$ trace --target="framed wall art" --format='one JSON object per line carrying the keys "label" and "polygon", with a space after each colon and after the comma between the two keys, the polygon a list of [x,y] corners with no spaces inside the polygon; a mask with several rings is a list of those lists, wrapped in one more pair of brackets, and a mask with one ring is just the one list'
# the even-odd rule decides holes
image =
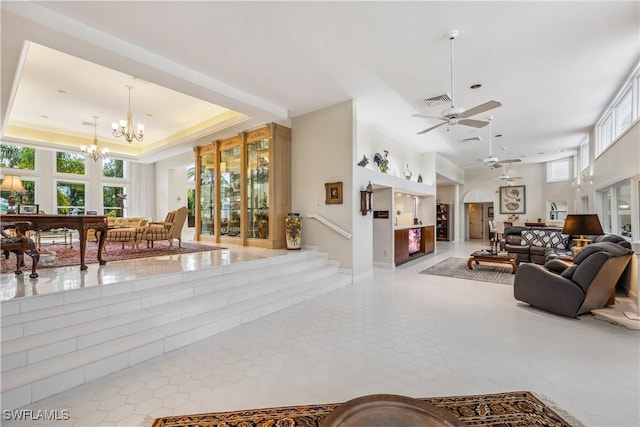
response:
{"label": "framed wall art", "polygon": [[518,186],[511,186],[499,187],[500,210],[500,214],[522,214],[526,213],[526,188],[523,184]]}
{"label": "framed wall art", "polygon": [[334,182],[332,183],[325,183],[325,191],[326,195],[325,204],[343,204],[343,195],[342,182]]}
{"label": "framed wall art", "polygon": [[18,213],[21,214],[38,214],[39,210],[39,205],[35,204],[37,205],[19,205],[18,208]]}

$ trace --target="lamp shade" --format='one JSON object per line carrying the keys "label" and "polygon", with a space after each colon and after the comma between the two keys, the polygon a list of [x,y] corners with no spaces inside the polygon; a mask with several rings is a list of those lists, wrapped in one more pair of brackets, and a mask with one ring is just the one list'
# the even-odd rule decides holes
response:
{"label": "lamp shade", "polygon": [[11,175],[4,175],[3,181],[0,185],[0,190],[3,190],[13,192],[13,191],[20,192],[24,192],[26,191],[22,184],[21,180],[19,176]]}
{"label": "lamp shade", "polygon": [[597,215],[595,214],[570,214],[566,218],[562,232],[563,234],[576,235],[603,235],[604,233]]}

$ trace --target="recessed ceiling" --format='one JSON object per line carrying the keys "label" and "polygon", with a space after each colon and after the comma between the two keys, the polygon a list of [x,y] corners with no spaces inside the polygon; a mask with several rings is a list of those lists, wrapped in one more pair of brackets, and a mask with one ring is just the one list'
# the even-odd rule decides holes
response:
{"label": "recessed ceiling", "polygon": [[[12,104],[5,136],[37,142],[47,143],[51,147],[76,149],[81,145],[91,142],[94,136],[93,116],[99,116],[97,132],[101,146],[108,147],[114,155],[141,157],[148,153],[184,143],[190,135],[198,134],[212,128],[219,129],[236,124],[247,119],[245,115],[146,81],[34,43],[28,43],[15,97]],[[144,124],[145,133],[143,140],[128,142],[125,138],[112,136],[112,123],[125,119],[129,108],[129,92],[127,86],[131,86],[131,110],[135,124]]]}

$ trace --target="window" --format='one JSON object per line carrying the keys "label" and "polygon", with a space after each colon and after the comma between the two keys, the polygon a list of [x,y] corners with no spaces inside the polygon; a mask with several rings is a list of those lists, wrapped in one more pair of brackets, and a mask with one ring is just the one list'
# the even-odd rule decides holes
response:
{"label": "window", "polygon": [[612,142],[612,117],[610,113],[602,123],[599,127],[597,150],[597,155],[598,155],[605,151]]}
{"label": "window", "polygon": [[588,138],[580,145],[579,152],[579,170],[581,171],[588,167],[589,165],[589,140]]}
{"label": "window", "polygon": [[611,193],[609,189],[600,192],[601,201],[600,199],[602,211],[601,219],[603,231],[607,233],[611,233],[612,229],[611,228]]}
{"label": "window", "polygon": [[617,225],[617,234],[631,238],[632,234],[631,231],[631,187],[630,182],[616,188],[616,203]]}
{"label": "window", "polygon": [[67,152],[56,152],[56,171],[59,173],[64,173],[80,175],[84,175],[86,170],[86,165],[84,156],[80,154]]}
{"label": "window", "polygon": [[570,177],[570,159],[564,159],[547,163],[547,182],[553,182],[568,181]]}
{"label": "window", "polygon": [[633,107],[632,98],[632,91],[630,87],[615,108],[615,121],[616,119],[615,135],[617,136],[623,133],[631,124],[633,120],[632,113],[632,105]]}
{"label": "window", "polygon": [[66,182],[58,181],[56,185],[57,201],[57,208],[58,214],[72,214],[76,215],[85,213],[85,184],[83,183]]}
{"label": "window", "polygon": [[1,166],[8,168],[17,169],[35,170],[35,149],[28,147],[21,147],[12,145],[0,144],[0,158]]}
{"label": "window", "polygon": [[[14,200],[16,205],[27,204],[34,204],[35,196],[35,181],[22,178],[20,180],[25,190],[23,193],[14,192],[7,190],[0,190],[0,212],[5,213],[10,210],[10,199],[13,206]],[[4,180],[0,180],[1,183]]]}
{"label": "window", "polygon": [[125,178],[125,171],[126,163],[124,160],[108,158],[103,161],[103,177],[121,178]]}
{"label": "window", "polygon": [[126,198],[125,187],[119,186],[103,186],[103,201],[104,215],[115,217],[124,217],[125,203]]}
{"label": "window", "polygon": [[640,61],[616,94],[608,108],[603,113],[600,120],[596,123],[596,134],[595,157],[597,157],[602,153],[624,133],[634,122],[640,115]]}

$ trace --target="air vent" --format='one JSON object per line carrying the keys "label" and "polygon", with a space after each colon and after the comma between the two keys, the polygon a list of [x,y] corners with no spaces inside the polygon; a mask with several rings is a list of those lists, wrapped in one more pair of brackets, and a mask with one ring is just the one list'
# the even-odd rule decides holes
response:
{"label": "air vent", "polygon": [[439,105],[444,103],[451,102],[451,98],[449,94],[445,93],[446,94],[436,96],[434,97],[424,99],[425,104],[429,106]]}
{"label": "air vent", "polygon": [[91,122],[83,121],[82,124],[84,126],[88,126],[95,127],[95,123]]}
{"label": "air vent", "polygon": [[461,139],[460,141],[463,142],[470,142],[481,141],[481,137],[479,136],[473,136],[475,137],[470,137]]}

